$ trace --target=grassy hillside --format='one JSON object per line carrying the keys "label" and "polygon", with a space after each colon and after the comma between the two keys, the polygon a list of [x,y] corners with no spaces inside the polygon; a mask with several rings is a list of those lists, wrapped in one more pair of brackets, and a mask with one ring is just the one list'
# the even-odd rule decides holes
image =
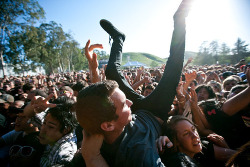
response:
{"label": "grassy hillside", "polygon": [[[152,55],[153,54],[144,53],[130,52],[126,52],[128,53],[123,53],[122,61],[122,65],[123,65],[129,61],[137,61],[145,64],[149,67],[152,67],[161,66],[161,65],[166,63],[167,58],[163,58],[165,59]],[[194,52],[189,52],[188,50],[185,54],[185,60],[189,58],[190,57],[194,57],[198,54]]]}

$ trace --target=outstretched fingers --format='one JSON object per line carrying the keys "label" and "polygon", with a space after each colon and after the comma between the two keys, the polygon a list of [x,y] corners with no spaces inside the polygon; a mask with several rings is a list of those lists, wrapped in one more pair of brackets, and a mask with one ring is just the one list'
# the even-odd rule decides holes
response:
{"label": "outstretched fingers", "polygon": [[95,57],[94,52],[92,55],[93,50],[99,48],[99,49],[103,49],[103,48],[102,44],[94,44],[90,46],[90,40],[88,40],[85,46],[85,51],[86,59],[87,57],[88,61],[93,61],[91,60],[95,58],[94,55]]}
{"label": "outstretched fingers", "polygon": [[103,48],[102,44],[94,44],[89,47],[89,52],[92,52],[93,50],[98,48],[99,49],[103,49]]}

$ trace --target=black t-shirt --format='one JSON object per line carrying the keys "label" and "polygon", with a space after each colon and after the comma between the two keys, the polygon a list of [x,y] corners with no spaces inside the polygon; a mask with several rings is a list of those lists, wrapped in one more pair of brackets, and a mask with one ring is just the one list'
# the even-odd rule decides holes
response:
{"label": "black t-shirt", "polygon": [[[20,151],[16,154],[14,154],[10,155],[10,162],[11,166],[32,166],[37,165],[39,166],[41,156],[45,148],[45,145],[40,144],[38,137],[39,133],[40,132],[35,132],[25,135],[23,133],[19,134],[19,135],[13,145],[10,149],[11,151],[12,147],[16,146],[20,147]],[[14,151],[14,153],[16,152],[18,151]]]}
{"label": "black t-shirt", "polygon": [[246,125],[243,120],[241,111],[232,116],[229,116],[222,111],[220,106],[219,106],[214,102],[210,101],[206,101],[203,106],[202,104],[203,111],[208,121],[211,126],[211,129],[216,133],[224,137],[230,148],[235,149],[239,148],[241,146],[250,140],[250,128],[246,126]]}
{"label": "black t-shirt", "polygon": [[208,140],[203,138],[202,140],[201,138],[202,147],[202,151],[199,153],[195,155],[193,159],[196,161],[199,166],[204,167],[222,167],[226,165],[224,163],[219,161],[215,159],[214,152],[214,150],[213,143],[209,141]]}

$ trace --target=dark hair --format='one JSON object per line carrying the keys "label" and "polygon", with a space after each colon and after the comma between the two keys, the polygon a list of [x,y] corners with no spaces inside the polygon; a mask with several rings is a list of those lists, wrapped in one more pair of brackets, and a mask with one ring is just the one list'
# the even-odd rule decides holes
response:
{"label": "dark hair", "polygon": [[78,92],[84,88],[88,86],[88,83],[84,81],[80,81],[78,82],[72,86],[72,88],[74,91],[78,91]]}
{"label": "dark hair", "polygon": [[48,94],[44,91],[40,89],[35,89],[37,90],[33,90],[30,92],[35,94],[35,96],[41,96],[45,98],[49,97],[48,96]]}
{"label": "dark hair", "polygon": [[69,111],[74,112],[75,111],[74,108],[75,101],[71,98],[66,96],[60,96],[52,102],[55,104],[61,104],[65,107],[69,108]]}
{"label": "dark hair", "polygon": [[36,88],[34,84],[28,83],[27,83],[23,85],[23,89],[22,87],[24,93],[28,93],[26,92],[29,91],[33,88]]}
{"label": "dark hair", "polygon": [[245,85],[234,85],[236,86],[232,87],[229,94],[230,94],[239,89],[243,90],[247,88],[249,86]]}
{"label": "dark hair", "polygon": [[85,131],[91,134],[100,134],[104,133],[100,126],[103,122],[108,121],[116,120],[118,117],[116,114],[116,109],[113,102],[110,97],[114,91],[118,86],[117,82],[109,80],[93,84],[80,91],[77,98],[76,109],[77,120]]}
{"label": "dark hair", "polygon": [[45,116],[45,117],[49,114],[51,114],[52,117],[59,121],[61,128],[60,126],[60,130],[61,134],[65,129],[68,129],[70,133],[71,132],[74,130],[77,125],[77,122],[74,114],[70,111],[70,107],[66,105],[62,104],[57,104],[57,106],[53,108],[50,108],[47,112]]}
{"label": "dark hair", "polygon": [[212,87],[208,85],[203,84],[198,86],[197,86],[195,90],[198,95],[198,92],[203,88],[205,88],[209,94],[209,97],[207,98],[211,99],[216,97],[216,95]]}
{"label": "dark hair", "polygon": [[163,131],[164,135],[166,135],[173,144],[173,147],[167,149],[170,154],[178,152],[177,141],[177,134],[176,127],[177,123],[184,120],[189,122],[191,124],[195,126],[195,124],[189,119],[188,118],[181,115],[177,115],[173,116],[170,116],[167,121],[163,124]]}

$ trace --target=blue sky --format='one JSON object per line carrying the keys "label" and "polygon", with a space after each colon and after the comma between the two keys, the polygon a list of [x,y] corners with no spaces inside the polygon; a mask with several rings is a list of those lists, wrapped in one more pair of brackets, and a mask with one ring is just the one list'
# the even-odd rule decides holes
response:
{"label": "blue sky", "polygon": [[[89,38],[92,43],[102,43],[105,51],[109,53],[110,49],[107,33],[99,26],[99,21],[104,18],[109,20],[119,29],[126,34],[126,39],[123,52],[143,52],[153,54],[163,58],[168,57],[171,37],[173,29],[173,21],[172,16],[182,0],[38,0],[39,4],[43,7],[46,13],[46,22],[54,21],[62,25],[65,32],[70,32],[75,40],[79,42],[82,48]],[[202,42],[216,40],[220,43],[225,42],[232,48],[238,37],[250,44],[250,22],[248,17],[250,16],[250,0],[195,0],[193,6],[192,10],[187,20],[187,28],[186,51],[193,51],[197,52]]]}

